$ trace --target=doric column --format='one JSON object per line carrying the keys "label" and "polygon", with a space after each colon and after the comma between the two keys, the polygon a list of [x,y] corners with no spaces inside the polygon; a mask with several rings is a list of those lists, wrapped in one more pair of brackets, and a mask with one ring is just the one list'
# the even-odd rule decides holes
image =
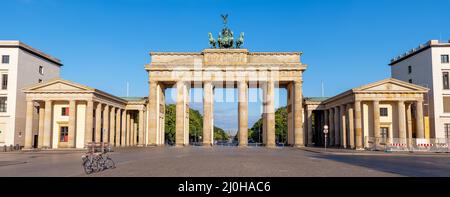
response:
{"label": "doric column", "polygon": [[87,101],[86,111],[85,136],[85,146],[89,143],[93,141],[93,119],[94,103],[92,100],[88,100],[90,101]]}
{"label": "doric column", "polygon": [[130,132],[129,144],[130,146],[134,146],[134,139],[135,135],[134,131],[135,127],[133,126],[135,126],[134,119],[134,115],[132,116],[130,116],[130,130],[129,134]]}
{"label": "doric column", "polygon": [[362,137],[363,139],[362,130],[362,119],[361,105],[361,101],[355,101],[355,135],[356,149],[360,149],[359,150],[363,149],[363,144]]}
{"label": "doric column", "polygon": [[116,112],[116,117],[115,134],[115,144],[113,145],[117,146],[115,147],[120,146],[121,142],[120,139],[121,139],[120,135],[121,137],[121,114],[123,110],[119,108],[118,108]]}
{"label": "doric column", "polygon": [[44,114],[45,108],[45,104],[42,102],[40,102],[39,105],[39,126],[38,143],[38,148],[42,148],[44,143],[43,144],[44,136],[44,124],[45,112]]}
{"label": "doric column", "polygon": [[138,145],[137,144],[138,134],[138,124],[136,121],[133,126],[133,137],[132,141],[134,146]]}
{"label": "doric column", "polygon": [[420,101],[416,101],[416,132],[417,138],[425,138],[424,130],[423,115],[423,101],[419,100]]}
{"label": "doric column", "polygon": [[339,108],[338,106],[334,108],[335,112],[334,113],[334,137],[335,143],[334,141],[335,146],[339,147],[340,145],[340,131],[341,133],[340,124],[340,115]]}
{"label": "doric column", "polygon": [[349,141],[349,145],[351,149],[354,149],[355,147],[355,140],[354,121],[354,117],[353,106],[351,104],[347,104],[348,123],[349,137],[348,135]]}
{"label": "doric column", "polygon": [[[408,103],[406,107],[406,111],[407,127],[407,131],[408,137],[407,135],[408,140],[408,144],[410,148],[412,144],[412,136],[413,138],[412,133],[412,109],[411,111],[412,104],[410,103]],[[392,135],[389,137],[392,138]]]}
{"label": "doric column", "polygon": [[203,107],[203,115],[204,113],[203,122],[203,136],[202,138],[204,147],[205,146],[211,146],[213,142],[212,140],[213,136],[213,121],[212,123],[213,115],[213,107],[212,109],[213,101],[213,86],[211,82],[207,80],[204,84]]}
{"label": "doric column", "polygon": [[238,93],[239,101],[238,106],[239,126],[239,146],[247,146],[248,144],[248,86],[247,82],[243,81],[239,81],[241,82],[238,82]]}
{"label": "doric column", "polygon": [[335,132],[334,115],[334,108],[330,108],[329,111],[329,119],[328,117],[329,125],[329,145],[332,146],[335,144]]}
{"label": "doric column", "polygon": [[158,99],[157,94],[158,82],[154,81],[150,81],[149,84],[149,94],[147,110],[148,110],[149,114],[147,117],[148,137],[148,142],[147,140],[148,145],[157,145],[157,133],[158,128],[157,121],[159,117],[158,110],[159,106],[157,101]]}
{"label": "doric column", "polygon": [[303,121],[303,109],[302,86],[302,82],[301,80],[297,80],[293,82],[294,84],[294,141],[294,146],[297,147],[304,147],[305,142],[304,142]]}
{"label": "doric column", "polygon": [[187,91],[185,82],[181,81],[178,81],[176,85],[177,89],[176,112],[176,145],[179,146],[183,146],[188,144],[187,141],[188,136],[187,133],[189,129],[189,125],[186,121],[189,110],[189,109],[186,104],[187,100],[188,100],[187,95]]}
{"label": "doric column", "polygon": [[70,100],[69,103],[69,116],[68,135],[68,147],[73,148],[75,148],[75,143],[76,125],[76,110],[77,112],[76,105],[76,101],[74,100]]}
{"label": "doric column", "polygon": [[397,102],[398,110],[398,126],[399,138],[404,139],[406,139],[406,122],[405,113],[406,115],[405,109],[405,105],[404,101],[399,101]]}
{"label": "doric column", "polygon": [[122,119],[121,128],[121,145],[122,147],[126,146],[126,140],[127,124],[127,112],[128,114],[127,110],[123,109],[122,112],[122,116],[121,121]]}
{"label": "doric column", "polygon": [[107,105],[106,104],[103,110],[103,126],[102,130],[103,130],[102,134],[103,140],[101,141],[105,142],[108,142],[109,138],[109,106]]}
{"label": "doric column", "polygon": [[30,100],[27,100],[26,111],[26,115],[25,140],[25,149],[31,149],[32,147],[33,131],[32,133],[33,123],[33,115],[34,101]]}
{"label": "doric column", "polygon": [[266,97],[265,101],[266,105],[265,110],[266,125],[264,125],[266,128],[266,139],[267,139],[266,143],[266,147],[275,147],[275,116],[274,95],[274,82],[269,80],[266,84]]}
{"label": "doric column", "polygon": [[110,118],[109,122],[110,120],[109,131],[109,141],[110,145],[114,145],[115,143],[115,139],[114,141],[115,135],[115,122],[116,124],[115,117],[116,117],[115,114],[116,108],[114,107],[112,107],[110,111]]}
{"label": "doric column", "polygon": [[312,146],[313,140],[312,123],[313,120],[312,115],[312,110],[310,110],[306,108],[306,112],[307,112],[306,116],[307,124],[307,146]]}
{"label": "doric column", "polygon": [[373,106],[373,131],[376,138],[381,138],[380,129],[380,116],[379,101],[374,101],[372,102]]}
{"label": "doric column", "polygon": [[347,130],[346,119],[347,121],[345,105],[341,105],[340,108],[340,116],[341,120],[340,124],[341,128],[340,126],[341,141],[341,145],[343,148],[347,148]]}
{"label": "doric column", "polygon": [[131,134],[130,136],[131,132],[131,112],[126,111],[128,112],[126,116],[126,132],[125,137],[126,135],[125,140],[125,146],[130,146]]}
{"label": "doric column", "polygon": [[145,144],[144,141],[144,110],[142,109],[140,110],[139,111],[139,125],[138,144],[139,145],[143,146]]}
{"label": "doric column", "polygon": [[[326,109],[324,111],[324,125],[327,125],[328,127],[330,126],[329,121],[329,111],[330,110]],[[326,143],[327,147],[329,142],[328,137],[328,133],[327,136],[327,145]],[[321,131],[323,134],[323,129],[324,129],[322,126]],[[325,143],[325,141],[322,142]],[[324,137],[325,139],[325,134]]]}
{"label": "doric column", "polygon": [[101,119],[102,105],[101,103],[97,103],[95,113],[95,142],[101,142]]}
{"label": "doric column", "polygon": [[52,108],[53,108],[51,100],[46,100],[45,103],[45,108],[44,127],[44,142],[43,146],[46,148],[51,148],[52,146],[51,147],[52,127]]}

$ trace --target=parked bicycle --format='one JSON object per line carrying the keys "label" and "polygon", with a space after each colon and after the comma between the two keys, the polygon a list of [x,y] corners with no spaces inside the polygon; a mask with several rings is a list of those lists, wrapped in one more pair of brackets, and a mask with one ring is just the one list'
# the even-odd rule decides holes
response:
{"label": "parked bicycle", "polygon": [[115,164],[111,157],[109,156],[108,152],[112,152],[112,150],[110,146],[106,143],[92,143],[88,144],[88,150],[89,150],[86,154],[82,156],[82,163],[84,170],[86,174],[90,174],[94,172],[99,172],[103,170],[115,168]]}

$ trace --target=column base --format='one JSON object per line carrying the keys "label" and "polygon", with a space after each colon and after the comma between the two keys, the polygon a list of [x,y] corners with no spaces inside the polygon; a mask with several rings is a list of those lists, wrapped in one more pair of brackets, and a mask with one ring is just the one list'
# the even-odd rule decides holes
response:
{"label": "column base", "polygon": [[294,144],[293,147],[296,148],[303,148],[306,146],[302,144]]}

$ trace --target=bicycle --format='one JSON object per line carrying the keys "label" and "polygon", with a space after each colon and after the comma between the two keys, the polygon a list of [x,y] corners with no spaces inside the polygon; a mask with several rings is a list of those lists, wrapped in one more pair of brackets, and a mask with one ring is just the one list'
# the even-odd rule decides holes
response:
{"label": "bicycle", "polygon": [[98,172],[99,166],[97,161],[96,160],[97,156],[93,155],[95,154],[91,152],[84,155],[83,154],[82,159],[83,163],[82,163],[84,170],[86,174],[90,174],[94,172]]}

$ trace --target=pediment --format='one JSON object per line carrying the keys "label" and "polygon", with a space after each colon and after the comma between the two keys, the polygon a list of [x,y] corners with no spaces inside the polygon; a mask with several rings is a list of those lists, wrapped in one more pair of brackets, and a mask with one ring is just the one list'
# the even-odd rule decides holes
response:
{"label": "pediment", "polygon": [[364,91],[368,92],[373,91],[424,91],[428,91],[428,89],[427,88],[412,84],[402,81],[395,79],[389,78],[384,80],[373,83],[353,89],[355,91]]}
{"label": "pediment", "polygon": [[56,80],[50,81],[46,83],[36,85],[27,89],[27,91],[62,91],[60,92],[69,91],[91,91],[95,90],[89,87],[72,82],[66,80],[58,79]]}

